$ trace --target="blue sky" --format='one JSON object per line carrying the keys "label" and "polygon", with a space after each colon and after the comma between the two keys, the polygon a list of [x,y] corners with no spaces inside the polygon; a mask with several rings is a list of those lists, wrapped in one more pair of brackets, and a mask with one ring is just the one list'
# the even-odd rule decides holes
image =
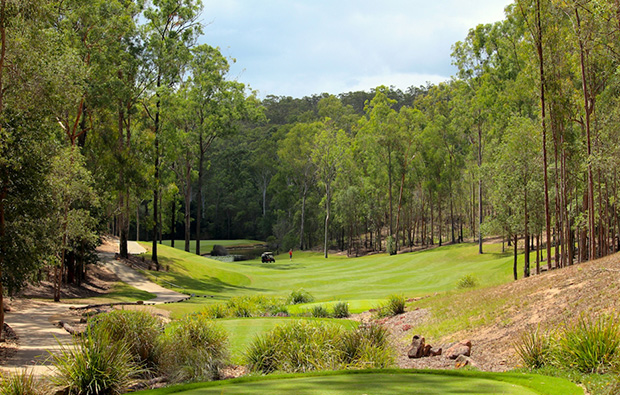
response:
{"label": "blue sky", "polygon": [[456,73],[450,57],[452,44],[464,39],[469,29],[480,23],[490,23],[504,19],[504,8],[513,1],[505,0],[381,0],[203,0],[204,35],[199,42],[220,47],[223,54],[237,60],[231,67],[230,76],[258,91],[261,98],[270,95],[299,97],[326,92],[334,94],[359,90],[367,91],[379,85],[392,85],[403,90],[411,86],[423,85],[428,81],[435,83],[446,80]]}

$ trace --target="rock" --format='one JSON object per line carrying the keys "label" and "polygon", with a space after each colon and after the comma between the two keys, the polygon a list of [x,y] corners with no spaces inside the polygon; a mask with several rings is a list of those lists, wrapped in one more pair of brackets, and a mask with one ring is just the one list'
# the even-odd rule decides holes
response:
{"label": "rock", "polygon": [[446,350],[444,354],[447,358],[452,359],[456,359],[461,355],[469,357],[471,354],[471,341],[467,340],[468,341],[462,341],[451,346]]}
{"label": "rock", "polygon": [[224,246],[220,245],[215,245],[214,244],[213,249],[211,252],[211,256],[228,256],[229,254],[227,250]]}
{"label": "rock", "polygon": [[468,356],[463,355],[459,355],[456,359],[455,364],[455,368],[457,369],[462,368],[466,366],[478,367],[478,365]]}
{"label": "rock", "polygon": [[414,335],[412,341],[412,342],[407,354],[409,358],[413,359],[414,358],[420,358],[424,356],[425,344],[425,338],[418,335]]}
{"label": "rock", "polygon": [[431,356],[438,356],[442,355],[442,348],[431,348],[429,354]]}

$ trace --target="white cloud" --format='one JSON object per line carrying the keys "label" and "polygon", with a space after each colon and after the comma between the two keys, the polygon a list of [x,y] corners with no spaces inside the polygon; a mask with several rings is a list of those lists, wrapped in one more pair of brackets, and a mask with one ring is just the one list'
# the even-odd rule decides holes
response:
{"label": "white cloud", "polygon": [[205,28],[204,42],[222,47],[224,54],[238,59],[231,72],[241,81],[249,84],[264,96],[269,94],[301,96],[324,92],[335,94],[353,90],[367,90],[378,85],[393,85],[402,89],[423,84],[428,80],[435,83],[449,78],[455,71],[451,64],[450,54],[452,43],[465,38],[468,30],[480,23],[489,23],[503,19],[503,8],[511,2],[507,0],[439,0],[432,2],[417,0],[345,0],[341,1],[325,0],[228,0],[224,1],[205,1],[204,20],[213,22]]}

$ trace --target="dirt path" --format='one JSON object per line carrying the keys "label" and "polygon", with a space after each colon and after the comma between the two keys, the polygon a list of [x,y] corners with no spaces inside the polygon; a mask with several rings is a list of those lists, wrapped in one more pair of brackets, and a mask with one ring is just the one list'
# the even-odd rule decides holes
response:
{"label": "dirt path", "polygon": [[[40,377],[53,373],[50,363],[50,352],[58,351],[61,347],[58,343],[71,344],[71,336],[64,330],[55,325],[57,321],[75,319],[69,309],[72,305],[38,300],[24,300],[15,304],[13,311],[7,313],[5,318],[6,322],[15,332],[19,338],[19,347],[15,355],[11,357],[1,369],[5,371],[17,371],[23,369],[31,370],[36,376]],[[187,298],[187,296],[164,288],[147,280],[141,273],[115,260],[115,252],[109,251],[115,247],[108,242],[108,248],[99,250],[99,259],[124,282],[136,288],[155,294],[156,298],[149,300],[149,304],[176,302]],[[143,247],[134,242],[128,242],[129,253],[138,254],[144,252]]]}

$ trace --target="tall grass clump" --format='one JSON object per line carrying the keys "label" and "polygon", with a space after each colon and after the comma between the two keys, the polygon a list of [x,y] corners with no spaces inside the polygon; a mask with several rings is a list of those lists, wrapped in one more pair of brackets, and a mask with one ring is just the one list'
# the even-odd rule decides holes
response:
{"label": "tall grass clump", "polygon": [[157,338],[163,330],[163,326],[160,320],[149,313],[145,311],[125,310],[116,310],[108,313],[102,314],[94,318],[89,322],[90,334],[94,341],[98,341],[98,339],[108,337],[110,341],[123,343],[127,346],[135,361],[140,363],[144,363],[152,366],[154,362],[154,355]]}
{"label": "tall grass clump", "polygon": [[314,301],[314,297],[308,292],[302,289],[298,289],[300,290],[295,290],[291,292],[287,300],[288,305],[289,304],[297,304],[310,303]]}
{"label": "tall grass clump", "polygon": [[393,294],[387,299],[389,300],[379,307],[378,312],[379,317],[387,317],[394,316],[405,313],[406,302],[404,295],[399,295]]}
{"label": "tall grass clump", "polygon": [[159,338],[157,358],[159,368],[168,378],[172,382],[195,381],[207,381],[219,378],[219,370],[224,367],[228,360],[229,356],[226,332],[212,321],[203,315],[192,316],[188,315],[181,319],[170,324]]}
{"label": "tall grass clump", "polygon": [[310,313],[312,317],[319,318],[325,318],[329,317],[329,313],[325,306],[323,305],[315,305],[310,309]]}
{"label": "tall grass clump", "polygon": [[540,327],[537,327],[535,331],[528,330],[522,333],[515,346],[516,351],[524,366],[530,369],[539,369],[546,365],[550,362],[552,354],[552,342],[548,333],[540,333]]}
{"label": "tall grass clump", "polygon": [[235,297],[230,299],[225,303],[218,303],[207,306],[202,310],[200,314],[210,319],[237,317],[251,317],[272,316],[282,314],[288,315],[284,299],[279,298],[269,297],[262,295],[247,296]]}
{"label": "tall grass clump", "polygon": [[362,325],[355,329],[350,331],[344,332],[339,345],[341,353],[342,363],[345,368],[387,368],[393,364],[393,354],[389,346],[387,331],[385,327],[375,324],[370,324],[366,325]]}
{"label": "tall grass clump", "polygon": [[478,280],[476,276],[471,274],[467,274],[459,278],[457,282],[457,288],[461,289],[474,288],[478,285]]}
{"label": "tall grass clump", "polygon": [[318,370],[329,370],[359,368],[382,368],[392,365],[392,353],[388,345],[386,332],[383,327],[376,326],[360,327],[351,331],[346,331],[342,327],[322,322],[302,320],[285,326],[279,326],[268,332],[255,338],[246,351],[245,356],[246,362],[252,371],[268,374],[275,371],[288,372],[304,372]]}
{"label": "tall grass clump", "polygon": [[0,394],[5,395],[41,395],[45,393],[44,389],[41,382],[35,378],[33,372],[24,369],[20,371],[12,373],[0,373]]}
{"label": "tall grass clump", "polygon": [[50,378],[53,383],[64,390],[68,394],[86,395],[97,394],[109,394],[114,395],[126,392],[132,378],[138,375],[141,371],[133,359],[128,346],[121,342],[115,342],[103,333],[98,335],[96,339],[87,331],[87,335],[80,337],[74,337],[73,345],[64,345],[60,343],[60,353],[50,353],[54,365],[58,373]]}
{"label": "tall grass clump", "polygon": [[294,373],[318,370],[333,370],[338,368],[337,340],[342,330],[340,326],[311,321],[301,320],[290,324],[276,327],[262,336],[255,337],[246,351],[246,361],[252,371],[267,373],[278,371]]}
{"label": "tall grass clump", "polygon": [[588,318],[582,315],[575,324],[566,328],[558,339],[556,359],[566,367],[574,369],[584,373],[596,373],[603,374],[620,367],[620,323],[617,316],[607,315],[596,318]]}
{"label": "tall grass clump", "polygon": [[346,318],[350,315],[347,302],[337,302],[333,307],[334,312],[333,315],[336,318]]}

